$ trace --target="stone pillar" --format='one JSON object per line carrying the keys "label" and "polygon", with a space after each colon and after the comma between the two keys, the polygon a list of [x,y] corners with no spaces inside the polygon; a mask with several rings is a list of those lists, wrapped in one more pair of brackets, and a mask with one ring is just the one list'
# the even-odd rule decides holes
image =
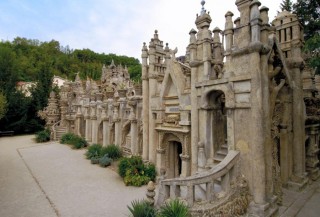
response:
{"label": "stone pillar", "polygon": [[[151,42],[149,46],[149,68],[148,72],[149,72],[148,76],[149,82],[149,115],[148,113],[149,119],[148,127],[149,131],[149,141],[148,160],[153,163],[155,163],[155,149],[156,151],[155,144],[155,115],[152,110],[152,107],[156,106],[153,104],[154,102],[152,99],[156,96],[157,90],[157,71],[155,67],[156,59],[156,46],[155,44]],[[155,34],[154,38],[158,38],[157,33],[156,31]]]}
{"label": "stone pillar", "polygon": [[103,124],[103,133],[102,131],[103,137],[103,144],[101,145],[105,146],[109,145],[109,118],[107,114],[108,104],[106,103],[105,102],[102,106],[102,112],[101,117]]}
{"label": "stone pillar", "polygon": [[232,18],[234,14],[232,12],[228,11],[225,16],[226,20],[224,33],[225,37],[226,50],[225,54],[226,58],[226,62],[229,62],[231,58],[231,49],[233,45],[233,23]]}
{"label": "stone pillar", "polygon": [[87,105],[85,105],[85,125],[86,123],[85,130],[85,137],[86,141],[91,142],[92,138],[91,133],[92,129],[91,128],[90,111],[90,107],[89,104]]}
{"label": "stone pillar", "polygon": [[97,116],[96,114],[97,110],[97,106],[96,102],[92,102],[90,103],[91,109],[91,115],[90,120],[91,118],[92,132],[92,143],[94,144],[98,143],[98,133]]}
{"label": "stone pillar", "polygon": [[[265,96],[264,87],[262,82],[263,76],[267,76],[267,74],[263,75],[260,69],[260,54],[258,53],[251,54],[252,71],[251,75],[252,75],[251,105],[252,103],[251,111],[252,120],[251,118],[252,134],[253,135],[251,142],[252,146],[251,150],[252,162],[252,182],[253,200],[250,206],[250,213],[259,216],[265,216],[265,212],[267,211],[268,207],[266,200],[266,169],[265,150],[267,139],[266,141],[265,130],[267,129],[264,122],[260,122],[265,119],[265,112],[268,112],[264,106],[263,100]],[[268,86],[268,83],[263,84]]]}
{"label": "stone pillar", "polygon": [[261,23],[259,7],[261,4],[259,1],[255,0],[250,4],[250,15],[251,33],[251,43],[260,42],[260,35],[261,33],[260,28]]}
{"label": "stone pillar", "polygon": [[120,105],[118,102],[116,102],[113,104],[114,110],[113,122],[115,123],[115,145],[120,146],[121,146],[121,125],[119,116],[118,112]]}
{"label": "stone pillar", "polygon": [[141,54],[142,60],[142,73],[143,103],[142,115],[143,123],[143,144],[142,157],[144,160],[148,160],[149,154],[149,104],[149,90],[148,69],[148,65],[147,61],[148,55],[148,50],[145,42],[142,49],[142,56]]}
{"label": "stone pillar", "polygon": [[304,115],[305,109],[305,105],[303,99],[303,91],[301,71],[301,67],[303,63],[303,59],[301,57],[301,42],[295,43],[293,41],[292,54],[292,59],[289,64],[290,66],[294,82],[293,89],[293,113],[292,117],[293,121],[293,164],[294,175],[297,177],[304,178],[305,176],[305,119]]}
{"label": "stone pillar", "polygon": [[280,128],[280,144],[281,144],[280,148],[280,152],[281,178],[282,184],[286,184],[289,180],[290,176],[290,168],[288,162],[287,164],[289,157],[290,159],[290,154],[289,149],[290,149],[289,145],[288,136],[288,131],[286,126],[283,126],[281,130]]}
{"label": "stone pillar", "polygon": [[77,104],[79,105],[76,105],[77,109],[76,118],[76,135],[80,136],[81,138],[82,136],[82,126],[83,128],[82,124],[83,114],[81,112],[81,105]]}
{"label": "stone pillar", "polygon": [[129,119],[131,123],[130,133],[131,141],[131,153],[134,155],[138,155],[138,131],[136,113],[136,109],[137,101],[129,101],[128,104],[130,107],[130,114]]}
{"label": "stone pillar", "polygon": [[131,133],[130,131],[131,135],[131,151],[133,155],[138,155],[138,141],[137,124],[137,119],[132,119],[130,120],[131,122]]}
{"label": "stone pillar", "polygon": [[[195,174],[197,172],[198,166],[198,149],[197,145],[199,141],[198,120],[199,117],[198,112],[198,107],[196,106],[192,106],[191,111],[191,124],[192,122],[191,131],[191,175]],[[197,53],[196,36],[194,35],[198,32],[192,29],[190,32],[190,42],[189,46],[190,52],[191,77],[191,105],[198,105],[197,92],[197,88],[196,90],[195,83],[198,81],[197,76],[197,67],[199,64],[196,59]]]}
{"label": "stone pillar", "polygon": [[156,113],[153,113],[149,107],[150,111],[149,118],[149,161],[153,163],[155,163],[155,159],[156,155],[155,150],[156,152],[156,142],[155,144],[156,138],[155,124],[156,118]]}
{"label": "stone pillar", "polygon": [[212,36],[211,35],[211,31],[207,29],[210,27],[208,25],[207,28],[206,26],[202,32],[205,38],[202,40],[204,40],[203,45],[203,67],[204,65],[203,74],[203,80],[208,80],[211,70],[212,49],[211,44],[211,40]]}
{"label": "stone pillar", "polygon": [[181,155],[180,157],[182,162],[181,163],[181,172],[180,177],[187,177],[191,175],[189,173],[190,169],[189,171],[190,165],[190,157],[187,155]]}
{"label": "stone pillar", "polygon": [[238,21],[240,21],[237,31],[237,37],[236,35],[237,40],[237,44],[236,44],[238,48],[242,48],[248,46],[251,40],[250,34],[251,35],[249,23],[250,23],[250,5],[252,1],[253,0],[237,0],[236,3],[237,6],[240,13],[240,20],[235,20],[235,22]]}

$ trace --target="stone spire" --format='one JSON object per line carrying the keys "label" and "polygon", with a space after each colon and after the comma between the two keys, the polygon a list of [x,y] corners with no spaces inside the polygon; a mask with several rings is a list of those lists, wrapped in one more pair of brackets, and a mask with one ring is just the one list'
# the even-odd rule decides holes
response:
{"label": "stone spire", "polygon": [[201,12],[200,14],[203,15],[207,12],[206,11],[204,7],[205,3],[205,1],[203,0],[201,2],[202,7]]}

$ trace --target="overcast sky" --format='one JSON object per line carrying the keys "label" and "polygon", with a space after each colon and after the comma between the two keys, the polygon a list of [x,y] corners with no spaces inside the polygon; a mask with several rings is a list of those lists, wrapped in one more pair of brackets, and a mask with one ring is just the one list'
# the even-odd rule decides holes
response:
{"label": "overcast sky", "polygon": [[[112,53],[130,56],[140,59],[142,46],[143,42],[149,42],[156,28],[159,32],[159,37],[173,49],[178,46],[178,55],[184,55],[186,46],[188,45],[189,37],[188,33],[195,25],[196,14],[201,12],[200,0],[0,0],[0,39],[12,41],[16,36],[43,41],[58,40],[62,46],[68,45],[74,49],[88,48],[96,52]],[[231,11],[235,14],[234,19],[240,16],[235,5],[235,0],[206,0],[205,10],[209,11],[212,18],[211,30],[217,26],[222,30],[224,27],[225,15],[227,11]],[[280,4],[283,0],[260,0],[263,6],[269,7],[270,22],[275,17]]]}

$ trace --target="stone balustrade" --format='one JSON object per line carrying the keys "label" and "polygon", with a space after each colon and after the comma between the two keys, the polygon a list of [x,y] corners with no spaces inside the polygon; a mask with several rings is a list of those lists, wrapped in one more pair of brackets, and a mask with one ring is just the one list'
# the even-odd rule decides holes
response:
{"label": "stone balustrade", "polygon": [[[231,150],[222,162],[218,164],[218,165],[207,171],[184,178],[180,178],[168,179],[160,181],[161,194],[159,195],[157,204],[160,205],[168,199],[180,198],[187,201],[189,207],[193,206],[196,200],[195,194],[197,186],[204,187],[205,196],[204,200],[208,202],[214,201],[217,197],[221,197],[228,194],[230,187],[231,181],[236,178],[235,167],[239,159],[240,155],[238,151]],[[216,182],[220,182],[221,186],[219,193],[216,191],[214,186]],[[182,187],[186,188],[186,193],[182,195]]]}

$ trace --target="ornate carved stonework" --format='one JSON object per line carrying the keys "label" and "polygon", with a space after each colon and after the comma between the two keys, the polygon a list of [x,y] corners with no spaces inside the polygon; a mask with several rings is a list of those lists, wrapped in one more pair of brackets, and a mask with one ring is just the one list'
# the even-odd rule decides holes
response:
{"label": "ornate carved stonework", "polygon": [[[238,217],[245,215],[247,212],[248,206],[251,200],[251,197],[249,193],[249,189],[247,181],[240,175],[235,181],[231,183],[231,190],[229,195],[223,198],[215,200],[215,203],[204,205],[202,209],[198,209],[197,206],[191,209],[192,216],[199,217]],[[216,204],[216,206],[213,205]]]}

